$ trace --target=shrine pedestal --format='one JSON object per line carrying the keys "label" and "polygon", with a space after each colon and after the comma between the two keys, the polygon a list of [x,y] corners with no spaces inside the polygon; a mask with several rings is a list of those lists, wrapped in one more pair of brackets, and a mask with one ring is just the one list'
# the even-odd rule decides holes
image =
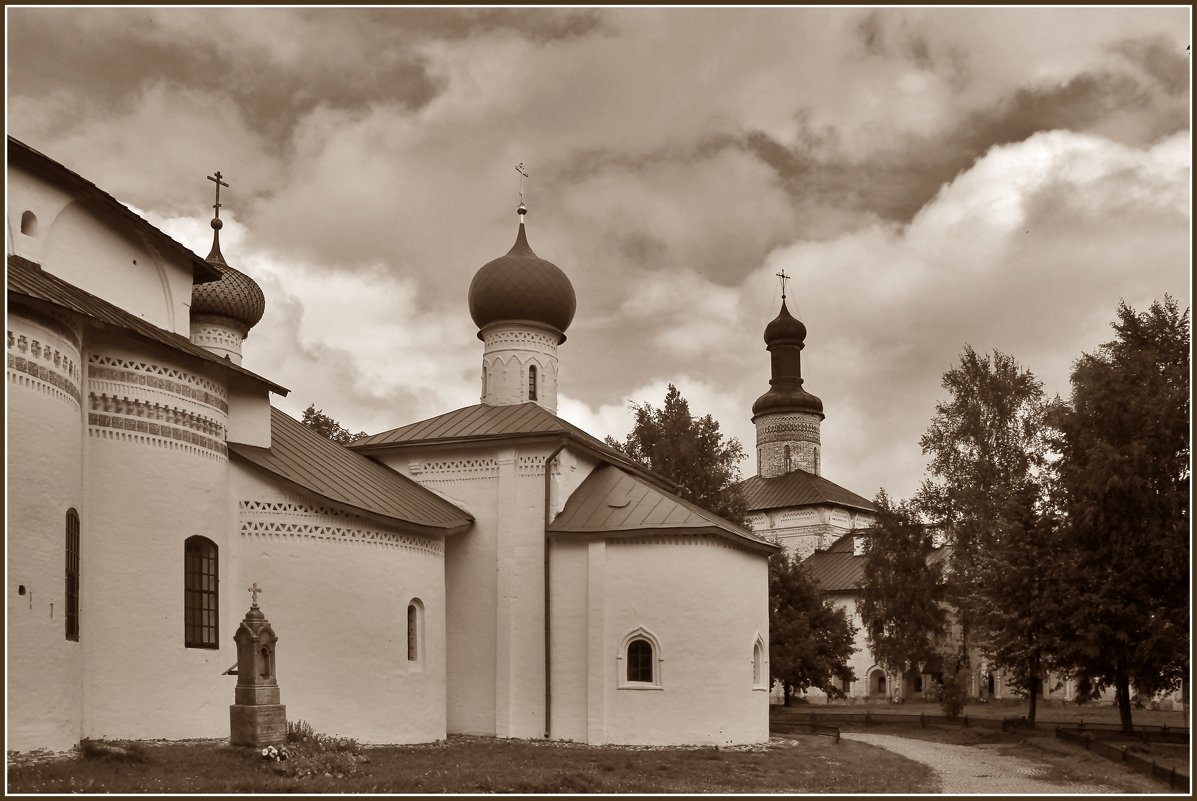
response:
{"label": "shrine pedestal", "polygon": [[234,636],[238,655],[238,680],[235,692],[235,703],[230,706],[230,744],[257,747],[282,744],[286,736],[285,706],[280,703],[280,693],[275,674],[275,647],[277,638],[269,622],[259,608],[257,602],[258,589],[256,583],[249,589],[255,600]]}

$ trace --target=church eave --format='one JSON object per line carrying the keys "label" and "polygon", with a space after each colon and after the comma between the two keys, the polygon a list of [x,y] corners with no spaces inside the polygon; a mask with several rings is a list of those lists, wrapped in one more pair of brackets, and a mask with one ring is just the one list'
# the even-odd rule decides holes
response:
{"label": "church eave", "polygon": [[598,530],[549,527],[550,536],[592,539],[631,539],[647,537],[661,537],[695,535],[706,535],[718,537],[757,552],[770,554],[779,550],[781,546],[753,537],[737,534],[714,525],[706,526],[664,526],[659,525],[640,529],[614,529]]}

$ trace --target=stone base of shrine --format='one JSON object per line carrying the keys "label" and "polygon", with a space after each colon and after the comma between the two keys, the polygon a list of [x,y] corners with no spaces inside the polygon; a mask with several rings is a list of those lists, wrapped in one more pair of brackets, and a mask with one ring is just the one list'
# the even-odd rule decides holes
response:
{"label": "stone base of shrine", "polygon": [[230,706],[230,744],[236,746],[252,746],[257,747],[283,744],[286,736],[286,724],[285,705],[278,704],[256,705],[247,705],[235,704]]}

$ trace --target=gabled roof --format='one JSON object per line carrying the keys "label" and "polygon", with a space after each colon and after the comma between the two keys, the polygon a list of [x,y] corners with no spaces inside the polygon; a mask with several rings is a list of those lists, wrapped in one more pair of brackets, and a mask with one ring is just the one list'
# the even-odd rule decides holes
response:
{"label": "gabled roof", "polygon": [[48,177],[66,186],[79,195],[98,201],[101,207],[119,219],[129,224],[153,241],[155,245],[190,262],[195,284],[220,279],[221,273],[197,254],[185,247],[132,211],[118,200],[75,172],[10,135],[8,139],[7,155],[9,164],[17,164],[33,170],[38,170]]}
{"label": "gabled roof", "polygon": [[474,521],[470,515],[408,478],[388,468],[323,437],[272,406],[271,411],[271,444],[268,449],[230,442],[227,447],[231,453],[274,475],[337,504],[392,524],[426,533],[451,534],[466,530]]}
{"label": "gabled roof", "polygon": [[40,266],[20,256],[10,255],[7,260],[7,289],[9,296],[21,296],[69,310],[96,322],[120,329],[229,370],[260,383],[274,393],[285,396],[290,391],[193,343],[185,337],[158,327],[109,302],[87,292],[50,273],[43,271]]}
{"label": "gabled roof", "polygon": [[875,512],[875,506],[868,500],[820,476],[798,469],[769,479],[754,475],[741,482],[739,487],[750,511],[810,505],[831,504]]}
{"label": "gabled roof", "polygon": [[[859,583],[863,580],[864,556],[854,556],[854,536],[870,536],[868,529],[860,532],[850,532],[840,537],[825,550],[817,550],[805,559],[803,563],[812,579],[816,580],[823,592],[857,592]],[[951,550],[950,546],[943,546],[932,550],[927,559],[927,564],[934,564],[947,558]]]}
{"label": "gabled roof", "polygon": [[554,436],[569,438],[606,462],[616,464],[671,491],[677,487],[670,480],[649,471],[588,433],[533,402],[510,405],[472,405],[421,421],[359,439],[349,444],[350,448],[364,452],[375,452],[403,447],[510,440]]}
{"label": "gabled roof", "polygon": [[633,535],[672,533],[704,533],[724,537],[759,551],[770,552],[777,550],[777,546],[689,502],[660,490],[644,480],[608,463],[595,469],[574,492],[550,526],[549,531],[556,534]]}

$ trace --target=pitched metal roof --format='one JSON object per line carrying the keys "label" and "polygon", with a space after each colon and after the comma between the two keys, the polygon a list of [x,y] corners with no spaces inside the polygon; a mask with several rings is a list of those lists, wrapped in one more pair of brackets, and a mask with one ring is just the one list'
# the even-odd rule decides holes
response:
{"label": "pitched metal roof", "polygon": [[132,225],[154,242],[157,246],[190,262],[195,284],[220,279],[221,273],[197,254],[190,250],[132,211],[114,197],[65,166],[10,135],[8,139],[7,154],[9,163],[40,171],[49,177],[65,184],[80,195],[98,201],[101,207],[122,221]]}
{"label": "pitched metal roof", "polygon": [[776,551],[778,546],[691,503],[654,487],[644,480],[613,465],[602,465],[593,471],[572,494],[549,528],[550,532],[561,534],[633,535],[688,532],[714,534],[763,552]]}
{"label": "pitched metal roof", "polygon": [[676,488],[675,483],[646,469],[598,439],[533,402],[510,405],[472,405],[421,421],[359,439],[349,444],[350,448],[367,452],[419,445],[469,443],[550,436],[564,436],[581,445],[604,461],[617,464],[669,490]]}
{"label": "pitched metal roof", "polygon": [[158,327],[42,269],[36,264],[20,256],[10,255],[7,260],[7,290],[9,295],[23,296],[75,312],[93,321],[115,327],[232,371],[260,383],[276,394],[286,396],[290,391],[193,343],[185,337]]}
{"label": "pitched metal roof", "polygon": [[230,452],[262,469],[335,503],[400,526],[426,533],[451,534],[466,530],[474,520],[469,514],[408,478],[374,461],[321,436],[295,419],[271,407],[271,444],[268,449],[229,442]]}
{"label": "pitched metal roof", "polygon": [[[856,592],[860,583],[863,579],[865,556],[853,556],[854,536],[860,535],[869,536],[869,529],[862,532],[850,532],[840,537],[825,550],[817,550],[802,562],[811,577],[820,585],[820,589],[825,592]],[[934,564],[948,558],[951,550],[950,546],[943,546],[932,550],[927,559],[927,564]]]}
{"label": "pitched metal roof", "polygon": [[752,476],[740,483],[739,488],[750,511],[808,505],[831,504],[875,512],[875,506],[868,500],[822,477],[800,469],[796,469],[783,475],[770,478]]}

